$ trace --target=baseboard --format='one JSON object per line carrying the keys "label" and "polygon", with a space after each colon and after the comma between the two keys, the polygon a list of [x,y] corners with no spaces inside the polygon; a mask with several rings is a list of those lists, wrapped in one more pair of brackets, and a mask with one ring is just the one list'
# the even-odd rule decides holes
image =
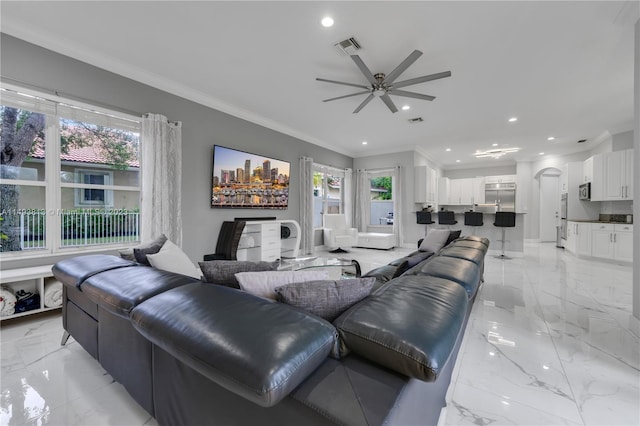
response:
{"label": "baseboard", "polygon": [[541,242],[540,238],[535,238],[537,239],[524,239],[523,242],[526,243],[539,243]]}

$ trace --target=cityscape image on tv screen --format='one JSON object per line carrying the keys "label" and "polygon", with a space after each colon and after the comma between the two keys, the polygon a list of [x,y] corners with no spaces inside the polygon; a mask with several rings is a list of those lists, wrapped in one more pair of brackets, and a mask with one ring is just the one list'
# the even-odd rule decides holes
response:
{"label": "cityscape image on tv screen", "polygon": [[215,145],[213,156],[213,170],[211,207],[243,208],[282,209],[288,208],[288,197],[290,170],[289,162]]}

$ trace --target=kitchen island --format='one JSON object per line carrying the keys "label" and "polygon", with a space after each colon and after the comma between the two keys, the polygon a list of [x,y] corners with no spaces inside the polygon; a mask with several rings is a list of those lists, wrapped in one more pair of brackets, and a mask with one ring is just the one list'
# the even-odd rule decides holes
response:
{"label": "kitchen island", "polygon": [[[502,228],[494,226],[495,218],[495,213],[483,213],[484,226],[474,227],[464,225],[464,212],[455,212],[455,219],[459,222],[454,225],[439,225],[437,222],[437,213],[433,212],[432,216],[435,223],[431,225],[426,225],[425,230],[425,234],[427,229],[441,229],[462,230],[462,235],[475,235],[488,238],[491,243],[489,252],[492,254],[499,254],[501,250]],[[524,215],[527,213],[520,213],[516,212],[516,223],[515,227],[505,228],[505,251],[507,255],[514,257],[522,257],[524,249]]]}

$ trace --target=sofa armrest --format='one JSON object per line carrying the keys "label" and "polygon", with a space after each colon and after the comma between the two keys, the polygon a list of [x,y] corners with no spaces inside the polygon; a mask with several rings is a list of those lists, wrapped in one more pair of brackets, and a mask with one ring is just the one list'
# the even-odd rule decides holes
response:
{"label": "sofa armrest", "polygon": [[219,385],[259,405],[267,407],[275,405],[295,388],[324,361],[337,344],[337,332],[330,323],[287,305],[266,300],[238,290],[218,285],[204,284],[190,284],[158,295],[138,305],[131,313],[131,319],[134,326],[143,336],[185,364]]}

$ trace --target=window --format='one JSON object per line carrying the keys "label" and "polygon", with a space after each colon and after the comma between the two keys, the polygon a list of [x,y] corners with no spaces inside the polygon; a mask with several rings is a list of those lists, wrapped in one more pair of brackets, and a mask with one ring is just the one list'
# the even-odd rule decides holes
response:
{"label": "window", "polygon": [[[93,207],[97,206],[104,207],[113,207],[113,191],[92,187],[90,188],[80,188],[76,189],[75,198],[75,207]],[[97,185],[102,186],[111,184],[113,180],[113,172],[109,172],[86,170],[78,170],[76,173],[81,183],[91,185]]]}
{"label": "window", "polygon": [[392,176],[375,176],[370,179],[370,225],[393,226],[394,222],[394,215],[393,190],[393,180]]}
{"label": "window", "polygon": [[314,164],[313,190],[314,222],[314,228],[320,228],[323,226],[322,215],[326,213],[331,214],[335,214],[344,213],[342,204],[344,185],[344,171],[316,164]]}
{"label": "window", "polygon": [[1,117],[3,129],[1,135],[3,150],[0,171],[0,217],[1,257],[40,253],[46,254],[74,250],[83,250],[85,246],[113,245],[139,241],[140,186],[139,143],[140,119],[84,105],[68,103],[57,98],[48,100],[36,93],[24,94],[20,88],[2,89]]}

